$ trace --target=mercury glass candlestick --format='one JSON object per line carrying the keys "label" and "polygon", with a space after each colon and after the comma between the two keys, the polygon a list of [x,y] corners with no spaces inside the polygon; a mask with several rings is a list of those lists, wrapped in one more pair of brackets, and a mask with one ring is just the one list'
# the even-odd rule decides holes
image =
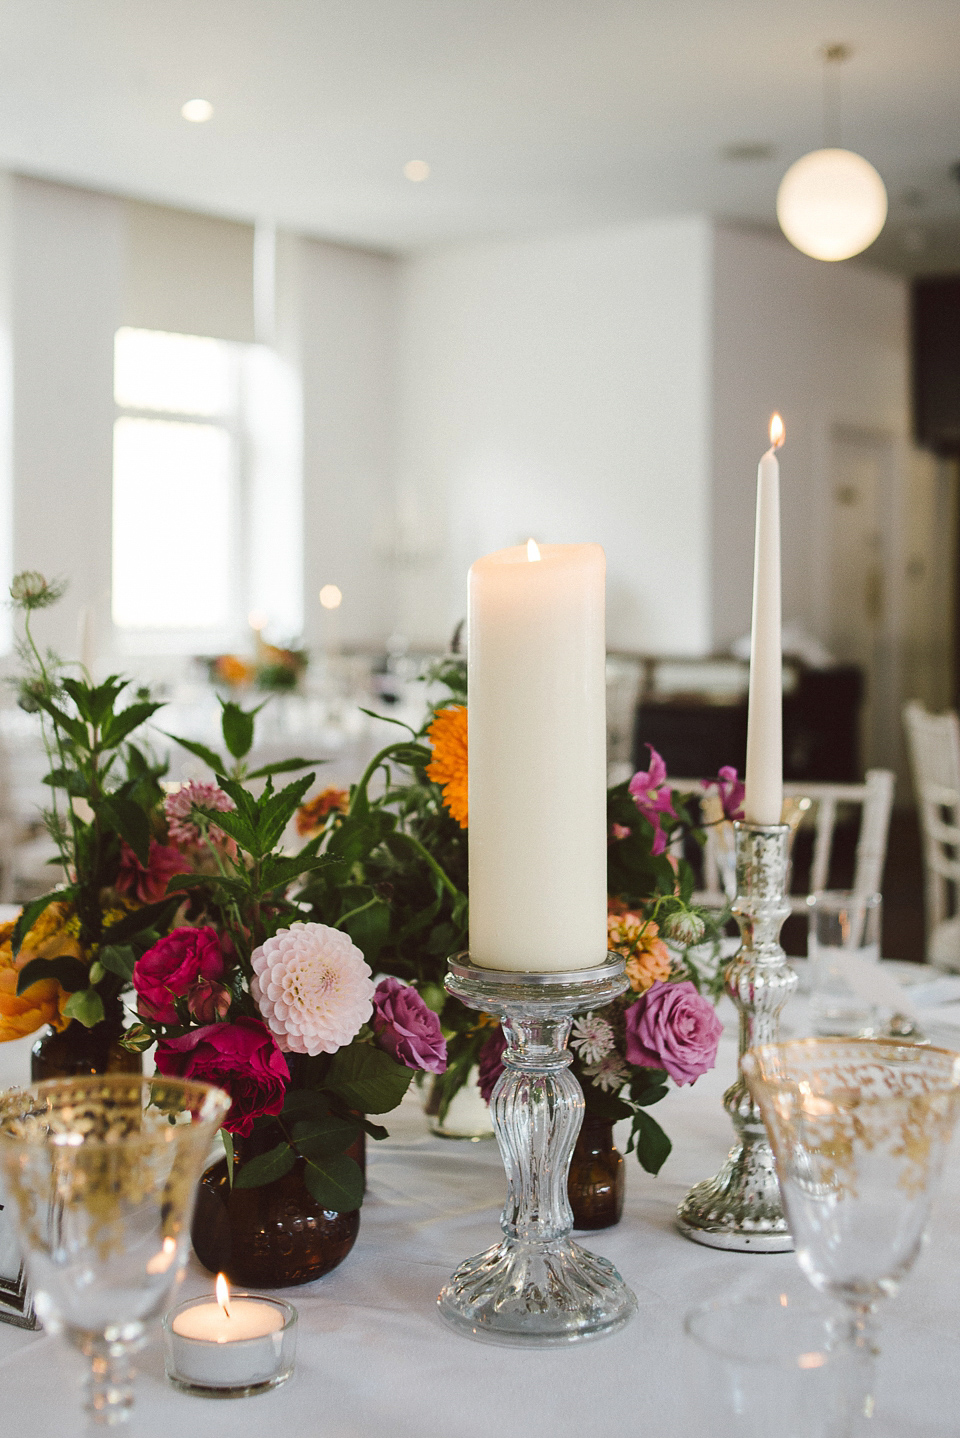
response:
{"label": "mercury glass candlestick", "polygon": [[562,1345],[612,1332],[623,1326],[636,1310],[636,1298],[611,1263],[570,1240],[573,1218],[567,1196],[568,1169],[585,1108],[582,1090],[568,1068],[573,1058],[567,1046],[573,1015],[607,1005],[629,987],[619,956],[593,968],[564,972],[517,972],[479,968],[464,954],[449,962],[446,989],[469,1007],[500,1016],[507,1043],[503,1072],[492,1095],[491,1112],[507,1178],[507,1200],[501,1218],[502,1240],[461,1264],[437,1298],[441,1315],[461,1331],[481,1340],[532,1347]]}
{"label": "mercury glass candlestick", "polygon": [[[789,826],[736,823],[737,897],[732,908],[741,929],[742,945],[726,969],[726,990],[740,1012],[739,1059],[752,1046],[778,1042],[781,1010],[798,983],[779,941],[779,931],[790,910],[786,897],[789,856]],[[723,1105],[731,1119],[738,1138],[719,1174],[694,1186],[676,1211],[680,1232],[703,1245],[737,1251],[786,1252],[794,1247],[785,1216],[773,1156],[760,1109],[748,1089],[738,1062],[738,1078],[724,1095]]]}

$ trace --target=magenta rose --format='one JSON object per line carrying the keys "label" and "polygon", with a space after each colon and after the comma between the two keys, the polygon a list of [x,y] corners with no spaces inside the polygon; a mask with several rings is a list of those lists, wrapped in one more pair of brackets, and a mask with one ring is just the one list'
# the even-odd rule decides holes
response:
{"label": "magenta rose", "polygon": [[672,983],[658,981],[626,1011],[626,1057],[633,1065],[665,1069],[676,1085],[690,1084],[714,1066],[722,1025],[711,1003],[698,993],[691,981]]}
{"label": "magenta rose", "polygon": [[377,986],[373,998],[373,1013],[371,1022],[381,1047],[399,1062],[411,1068],[438,1074],[444,1072],[447,1066],[447,1051],[438,1017],[424,1002],[417,990],[394,977],[388,977]]}
{"label": "magenta rose", "polygon": [[179,1038],[159,1042],[156,1053],[156,1070],[163,1075],[206,1082],[225,1090],[233,1103],[222,1126],[232,1133],[248,1137],[257,1116],[278,1114],[282,1109],[290,1076],[286,1061],[268,1028],[261,1020],[242,1018],[233,1023],[214,1023],[191,1031]]}
{"label": "magenta rose", "polygon": [[114,886],[119,893],[132,895],[143,904],[156,903],[166,895],[168,882],[174,875],[190,871],[189,866],[177,849],[150,839],[147,866],[142,866],[134,851],[122,840],[119,869]]}
{"label": "magenta rose", "polygon": [[224,972],[224,963],[217,934],[211,926],[198,928],[180,927],[161,939],[143,954],[134,966],[133,984],[138,996],[138,1011],[143,1017],[162,1023],[177,1023],[174,998],[185,998],[199,979],[218,980]]}
{"label": "magenta rose", "polygon": [[502,1030],[499,1026],[486,1041],[480,1051],[478,1062],[478,1084],[483,1100],[489,1104],[494,1088],[504,1068],[503,1057],[506,1046],[506,1040]]}

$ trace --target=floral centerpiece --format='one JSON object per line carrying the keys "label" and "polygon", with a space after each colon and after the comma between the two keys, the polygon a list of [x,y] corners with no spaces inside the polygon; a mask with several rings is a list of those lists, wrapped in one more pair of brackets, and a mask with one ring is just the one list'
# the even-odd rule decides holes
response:
{"label": "floral centerpiece", "polygon": [[15,577],[10,594],[24,625],[17,649],[26,671],[18,683],[18,702],[24,710],[38,714],[49,767],[50,804],[42,818],[57,851],[61,882],[25,906],[15,924],[0,926],[0,1039],[19,1037],[50,1023],[56,1034],[44,1052],[35,1050],[34,1070],[39,1077],[82,1069],[131,1066],[140,1062],[118,1047],[123,1025],[120,996],[127,979],[120,953],[122,946],[150,943],[162,931],[179,902],[165,896],[169,876],[188,865],[163,839],[160,778],[164,770],[131,737],[160,707],[141,689],[125,708],[117,704],[130,682],[116,675],[95,686],[86,675],[72,676],[54,654],[40,650],[32,631],[32,616],[60,599],[64,588],[28,571]]}
{"label": "floral centerpiece", "polygon": [[[363,1202],[363,1173],[349,1152],[363,1133],[381,1139],[387,1132],[367,1117],[386,1113],[400,1102],[415,1071],[442,1072],[447,1051],[439,1021],[413,988],[391,975],[375,985],[370,965],[345,924],[310,920],[296,888],[312,875],[345,868],[336,854],[320,854],[321,836],[313,836],[294,854],[284,848],[284,836],[315,777],[312,772],[275,791],[275,774],[304,767],[311,761],[295,758],[247,772],[244,761],[253,743],[254,714],[224,703],[222,727],[225,744],[235,762],[191,741],[178,740],[211,764],[217,783],[189,783],[168,794],[163,804],[168,836],[189,871],[172,875],[167,888],[183,904],[178,925],[141,952],[126,954],[139,1020],[127,1042],[143,1047],[156,1041],[156,1068],[163,1074],[205,1080],[226,1089],[233,1102],[222,1128],[232,1186],[253,1189],[282,1178],[297,1166],[307,1190],[321,1210],[353,1211]],[[249,786],[262,780],[258,795]]]}
{"label": "floral centerpiece", "polygon": [[[343,867],[314,874],[299,896],[317,920],[346,928],[371,963],[416,985],[425,1002],[440,1015],[448,1050],[449,1064],[439,1080],[441,1115],[475,1068],[487,1099],[500,1072],[504,1041],[496,1019],[473,1013],[446,995],[442,987],[447,957],[467,946],[467,847],[469,828],[467,793],[467,712],[464,665],[454,658],[445,662],[429,677],[447,690],[421,731],[383,749],[349,793],[327,789],[302,808],[299,821]],[[609,946],[626,958],[630,992],[601,1013],[581,1017],[573,1029],[574,1069],[583,1088],[588,1116],[632,1120],[630,1146],[648,1172],[658,1172],[670,1150],[669,1139],[647,1110],[676,1085],[689,1084],[714,1064],[720,1028],[713,1003],[721,987],[718,958],[719,916],[691,906],[695,872],[681,853],[684,842],[704,841],[686,803],[670,789],[663,760],[652,749],[649,768],[608,791]],[[742,791],[733,770],[723,770],[715,783],[726,818],[737,817]],[[372,778],[379,771],[384,782],[372,798]]]}

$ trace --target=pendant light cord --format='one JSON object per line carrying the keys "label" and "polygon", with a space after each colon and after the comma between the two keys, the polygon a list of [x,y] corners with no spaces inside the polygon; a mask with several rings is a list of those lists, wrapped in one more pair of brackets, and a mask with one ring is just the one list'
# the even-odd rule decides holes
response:
{"label": "pendant light cord", "polygon": [[853,52],[850,46],[842,43],[825,44],[820,51],[824,64],[823,81],[823,148],[841,148],[841,97],[840,66],[851,58]]}

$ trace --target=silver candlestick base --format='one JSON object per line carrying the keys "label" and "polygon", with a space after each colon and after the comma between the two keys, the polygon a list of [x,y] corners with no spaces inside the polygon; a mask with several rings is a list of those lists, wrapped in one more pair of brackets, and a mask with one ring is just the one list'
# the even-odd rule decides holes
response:
{"label": "silver candlestick base", "polygon": [[465,954],[449,962],[446,989],[468,1006],[500,1016],[507,1043],[503,1071],[491,1098],[491,1114],[507,1178],[507,1200],[501,1218],[502,1240],[491,1248],[461,1264],[437,1298],[440,1314],[462,1332],[486,1341],[525,1346],[561,1345],[614,1332],[636,1312],[636,1299],[612,1264],[570,1240],[573,1218],[567,1196],[568,1171],[584,1110],[583,1093],[568,1067],[573,1060],[567,1046],[573,1015],[605,1006],[629,987],[619,956],[595,968],[561,973],[514,973],[473,966]]}
{"label": "silver candlestick base", "polygon": [[[737,897],[732,907],[741,929],[742,945],[725,970],[726,989],[740,1012],[739,1057],[756,1044],[778,1042],[780,1013],[798,981],[779,942],[780,929],[791,908],[786,900],[790,826],[736,823]],[[717,1176],[694,1185],[677,1210],[678,1227],[690,1239],[712,1247],[740,1251],[787,1252],[794,1247],[784,1213],[773,1156],[759,1108],[748,1091],[738,1064],[738,1078],[725,1094],[723,1102],[739,1138]]]}

